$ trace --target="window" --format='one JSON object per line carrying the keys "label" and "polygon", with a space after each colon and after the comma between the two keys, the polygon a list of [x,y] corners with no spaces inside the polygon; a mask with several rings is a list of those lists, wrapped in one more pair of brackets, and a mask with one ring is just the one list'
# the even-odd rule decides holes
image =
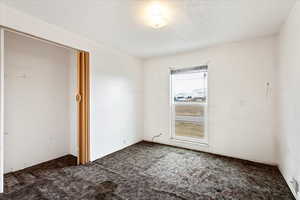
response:
{"label": "window", "polygon": [[180,140],[196,142],[207,143],[207,117],[208,89],[207,85],[208,79],[208,73],[207,66],[203,66],[199,67],[187,68],[181,69],[171,70],[171,86],[172,120],[172,138]]}

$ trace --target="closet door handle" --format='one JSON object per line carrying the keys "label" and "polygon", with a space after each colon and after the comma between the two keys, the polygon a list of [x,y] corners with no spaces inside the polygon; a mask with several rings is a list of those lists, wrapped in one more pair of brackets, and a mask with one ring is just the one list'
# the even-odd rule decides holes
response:
{"label": "closet door handle", "polygon": [[77,102],[81,102],[82,98],[83,97],[79,94],[76,94],[76,100]]}

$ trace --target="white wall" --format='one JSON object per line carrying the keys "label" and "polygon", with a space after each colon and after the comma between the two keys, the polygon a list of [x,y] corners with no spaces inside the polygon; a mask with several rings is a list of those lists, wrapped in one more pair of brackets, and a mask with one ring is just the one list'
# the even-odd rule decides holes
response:
{"label": "white wall", "polygon": [[[274,145],[274,101],[273,93],[267,94],[267,89],[266,85],[269,81],[272,89],[274,80],[275,60],[275,48],[276,42],[274,37],[269,37],[228,44],[179,55],[149,59],[144,64],[145,89],[144,100],[145,112],[144,119],[144,140],[151,140],[153,136],[163,132],[163,134],[160,138],[156,138],[155,141],[163,143],[176,145],[249,160],[272,164],[276,164],[276,159]],[[209,147],[192,144],[180,143],[170,139],[169,96],[169,67],[189,67],[202,65],[208,63],[209,74],[209,96],[208,117]]]}
{"label": "white wall", "polygon": [[[300,138],[300,95],[299,91],[300,81],[300,11],[300,2],[298,1],[295,5],[290,15],[280,33],[279,42],[279,58],[278,79],[279,83],[278,88],[278,115],[278,142],[279,166],[281,171],[286,179],[286,180],[289,185],[292,178],[296,178],[300,184],[300,144],[299,146]],[[300,199],[300,194],[298,194],[298,199]]]}
{"label": "white wall", "polygon": [[[72,81],[70,72],[71,68],[76,69],[76,65],[71,66],[70,59],[72,51],[12,33],[5,31],[5,78],[4,121],[4,129],[5,133],[4,142],[4,173],[18,170],[43,162],[66,155],[71,153],[71,138],[76,138],[76,132],[71,132],[71,125],[76,125],[71,117],[71,113],[75,115],[77,113],[71,110],[71,101],[69,98],[69,93],[75,93],[76,82]],[[76,102],[74,97],[72,101]]]}
{"label": "white wall", "polygon": [[113,152],[142,140],[143,134],[143,70],[140,61],[128,56],[119,54],[113,54],[105,50],[105,48],[98,48],[92,53],[91,67],[91,134],[91,143],[92,149],[91,156],[93,160]]}
{"label": "white wall", "polygon": [[[114,49],[65,30],[60,27],[47,23],[39,19],[0,3],[0,26],[7,27],[51,41],[74,48],[88,51],[90,52],[91,72],[91,108],[90,113],[91,122],[90,126],[91,144],[91,159],[94,160],[103,156],[142,140],[143,124],[143,70],[140,60],[134,58]],[[0,140],[0,150],[3,151],[3,146]],[[2,188],[0,182],[0,193]],[[0,160],[4,159],[1,156]]]}

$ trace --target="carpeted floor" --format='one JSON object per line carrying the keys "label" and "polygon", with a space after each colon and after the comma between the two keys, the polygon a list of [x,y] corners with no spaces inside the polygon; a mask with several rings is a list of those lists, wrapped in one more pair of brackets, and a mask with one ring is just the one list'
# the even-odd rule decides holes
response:
{"label": "carpeted floor", "polygon": [[183,200],[187,199],[194,200],[249,200],[254,199],[265,200],[287,200],[294,199],[281,175],[276,167],[254,163],[246,161],[199,152],[146,142],[141,142],[91,163],[85,166],[70,166],[74,164],[74,158],[69,156],[32,168],[15,173],[9,174],[5,176],[5,192],[0,198],[8,200],[12,199],[17,200],[21,199],[28,200],[70,200],[161,200]]}

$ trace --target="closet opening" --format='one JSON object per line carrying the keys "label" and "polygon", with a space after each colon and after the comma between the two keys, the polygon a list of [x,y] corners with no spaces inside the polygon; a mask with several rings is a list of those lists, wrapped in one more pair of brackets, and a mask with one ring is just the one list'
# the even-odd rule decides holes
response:
{"label": "closet opening", "polygon": [[[65,47],[46,41],[9,30],[4,30],[2,33],[3,42],[2,49],[2,59],[4,74],[2,94],[4,96],[2,104],[3,108],[3,116],[4,170],[4,177],[14,175],[21,170],[36,169],[37,174],[39,167],[53,169],[72,165],[85,164],[90,161],[89,128],[89,53],[87,52]],[[4,180],[4,186],[7,187],[5,179]]]}

